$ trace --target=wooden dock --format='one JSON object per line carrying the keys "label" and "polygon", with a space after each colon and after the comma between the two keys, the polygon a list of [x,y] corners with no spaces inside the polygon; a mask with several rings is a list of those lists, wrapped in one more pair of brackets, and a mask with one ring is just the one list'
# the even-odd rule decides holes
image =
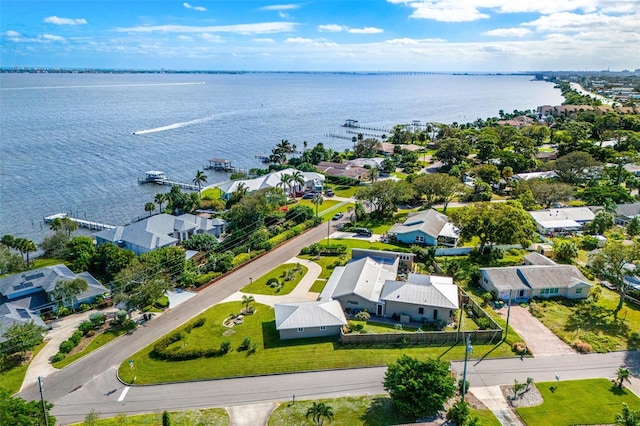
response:
{"label": "wooden dock", "polygon": [[244,168],[237,167],[232,165],[230,160],[219,158],[214,158],[209,160],[209,164],[202,167],[206,170],[211,170],[228,172],[233,173],[241,173],[247,175],[249,174],[249,170]]}
{"label": "wooden dock", "polygon": [[179,182],[170,180],[165,176],[163,172],[155,171],[150,171],[142,178],[138,178],[138,183],[141,184],[151,183],[161,185],[176,186],[185,189],[193,191],[197,191],[199,190],[198,186],[192,183]]}
{"label": "wooden dock", "polygon": [[107,224],[76,218],[71,217],[64,213],[59,213],[44,217],[44,223],[50,223],[57,219],[62,219],[67,218],[72,221],[76,223],[80,227],[81,227],[93,230],[113,229],[117,227],[114,225]]}

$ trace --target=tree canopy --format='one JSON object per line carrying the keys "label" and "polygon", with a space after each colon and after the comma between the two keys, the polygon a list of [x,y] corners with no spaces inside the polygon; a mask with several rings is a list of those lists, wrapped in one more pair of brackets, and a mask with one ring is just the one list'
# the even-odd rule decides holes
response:
{"label": "tree canopy", "polygon": [[616,289],[619,294],[619,299],[618,304],[613,313],[615,318],[622,307],[626,295],[632,288],[631,283],[628,279],[632,277],[637,276],[640,272],[637,268],[635,262],[638,257],[638,248],[635,244],[631,245],[626,245],[620,242],[613,241],[609,243],[593,256],[592,261],[592,268],[596,275],[612,284]]}
{"label": "tree canopy", "polygon": [[395,405],[402,414],[416,418],[433,414],[443,409],[446,401],[455,394],[455,381],[450,372],[448,362],[436,359],[429,359],[422,361],[403,354],[397,361],[389,366],[384,379],[384,387],[390,395]]}
{"label": "tree canopy", "polygon": [[[43,417],[42,405],[40,401],[30,401],[28,402],[21,398],[12,396],[4,389],[0,387],[0,424],[5,425],[36,426],[41,426],[45,424],[45,420]],[[56,418],[49,413],[53,405],[45,401],[45,409],[47,414],[48,424],[56,425]]]}

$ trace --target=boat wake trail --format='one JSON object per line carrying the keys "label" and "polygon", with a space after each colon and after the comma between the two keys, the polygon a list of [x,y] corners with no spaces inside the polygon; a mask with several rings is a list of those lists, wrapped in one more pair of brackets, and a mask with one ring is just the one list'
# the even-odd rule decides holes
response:
{"label": "boat wake trail", "polygon": [[133,135],[139,135],[160,132],[171,130],[202,123],[215,119],[218,116],[211,116],[188,121],[175,123],[164,126],[148,129],[136,131],[132,132]]}

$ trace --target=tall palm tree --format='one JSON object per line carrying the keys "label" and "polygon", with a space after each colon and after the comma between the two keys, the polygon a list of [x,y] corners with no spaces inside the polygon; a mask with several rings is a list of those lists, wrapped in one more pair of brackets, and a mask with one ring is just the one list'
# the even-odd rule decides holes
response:
{"label": "tall palm tree", "polygon": [[201,191],[201,184],[206,183],[207,181],[207,177],[202,170],[197,170],[196,174],[193,180],[193,183],[198,186],[198,191],[199,195]]}
{"label": "tall palm tree", "polygon": [[622,389],[623,385],[623,383],[625,380],[629,381],[630,374],[630,370],[626,368],[622,367],[619,367],[616,373],[618,382],[617,385],[618,389]]}
{"label": "tall palm tree", "polygon": [[67,306],[74,310],[73,297],[77,296],[88,289],[88,284],[86,280],[82,278],[76,278],[71,280],[62,280],[57,283],[52,293],[54,300],[58,302],[59,306]]}
{"label": "tall palm tree", "polygon": [[298,184],[302,187],[300,188],[305,188],[306,181],[303,173],[299,170],[296,170],[292,173],[291,178],[291,184],[292,182],[294,189]]}
{"label": "tall palm tree", "polygon": [[29,253],[31,252],[35,252],[37,251],[37,247],[35,243],[31,240],[27,239],[23,239],[22,246],[23,251],[26,253],[26,260],[27,268],[30,264],[30,258]]}
{"label": "tall palm tree", "polygon": [[[291,184],[292,176],[289,174],[285,173],[280,176],[280,181],[278,185],[283,187],[283,192],[284,190],[286,196],[287,192],[290,196],[291,194]],[[285,186],[287,189],[286,191],[284,188]]]}
{"label": "tall palm tree", "polygon": [[149,217],[151,217],[152,213],[155,209],[155,204],[152,202],[147,202],[144,207],[145,211],[149,213]]}
{"label": "tall palm tree", "polygon": [[165,193],[157,193],[155,196],[154,200],[159,206],[159,211],[162,212],[162,205],[166,200],[167,202],[167,194]]}
{"label": "tall palm tree", "polygon": [[9,234],[4,234],[6,235],[3,235],[0,241],[0,243],[4,245],[8,248],[14,248],[15,242],[15,237]]}
{"label": "tall palm tree", "polygon": [[315,193],[313,198],[312,200],[315,205],[316,213],[316,217],[318,217],[318,208],[323,202],[323,198],[321,193]]}
{"label": "tall palm tree", "polygon": [[307,411],[306,416],[307,420],[311,415],[314,425],[318,426],[322,426],[325,419],[332,421],[334,418],[334,414],[331,406],[326,405],[325,403],[321,403],[313,402],[313,405]]}

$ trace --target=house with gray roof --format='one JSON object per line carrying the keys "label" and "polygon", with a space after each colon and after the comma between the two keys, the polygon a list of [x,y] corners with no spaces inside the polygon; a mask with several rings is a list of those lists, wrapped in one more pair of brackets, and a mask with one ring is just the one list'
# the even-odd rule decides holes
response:
{"label": "house with gray roof", "polygon": [[615,220],[616,224],[623,226],[627,226],[632,219],[640,216],[640,203],[631,203],[629,204],[617,204],[616,209],[616,214]]}
{"label": "house with gray roof", "polygon": [[[281,179],[284,174],[290,175],[294,174],[297,170],[292,168],[276,171],[251,179],[245,179],[222,182],[210,185],[202,189],[213,188],[218,188],[222,193],[222,198],[226,200],[230,199],[232,194],[242,187],[249,193],[260,190],[265,189],[282,187],[282,183]],[[311,190],[315,192],[322,192],[325,176],[319,173],[313,172],[301,172],[305,181],[305,185],[296,184],[292,191],[307,190]],[[289,188],[283,188],[288,192]]]}
{"label": "house with gray roof", "polygon": [[98,296],[109,291],[88,272],[84,272],[76,274],[63,264],[59,264],[11,275],[0,280],[0,333],[12,324],[32,321],[39,325],[44,325],[39,315],[46,312],[57,311],[58,303],[55,299],[53,294],[57,284],[62,281],[71,280],[78,278],[84,279],[88,285],[87,290],[75,296],[67,307],[77,308],[83,303],[91,303]]}
{"label": "house with gray roof", "polygon": [[582,299],[588,297],[590,290],[592,286],[576,266],[558,264],[538,253],[531,253],[525,260],[525,264],[519,266],[480,268],[480,284],[484,289],[493,294],[499,299],[506,301],[510,300],[525,301],[535,297],[547,298],[557,296],[561,296],[572,299]]}
{"label": "house with gray roof", "polygon": [[455,247],[459,237],[459,230],[452,224],[448,220],[447,216],[438,212],[434,209],[430,209],[409,214],[404,223],[393,225],[388,232],[389,236],[407,244],[417,244],[429,246],[444,246]]}
{"label": "house with gray roof", "polygon": [[281,339],[307,338],[314,337],[336,336],[340,334],[341,327],[348,323],[339,302],[335,300],[322,301],[290,303],[274,304],[276,328],[279,332]]}
{"label": "house with gray roof", "polygon": [[536,223],[537,232],[546,235],[551,235],[557,233],[572,233],[582,230],[584,226],[593,220],[595,215],[591,209],[587,207],[569,207],[565,208],[560,208],[532,211],[528,212]]}
{"label": "house with gray roof", "polygon": [[158,214],[126,226],[118,226],[112,229],[106,229],[96,233],[96,240],[98,245],[109,242],[113,243],[122,248],[128,249],[139,255],[163,247],[174,246],[196,234],[208,233],[217,237],[224,231],[225,222],[215,221],[205,217],[188,214],[177,216],[166,214]]}

